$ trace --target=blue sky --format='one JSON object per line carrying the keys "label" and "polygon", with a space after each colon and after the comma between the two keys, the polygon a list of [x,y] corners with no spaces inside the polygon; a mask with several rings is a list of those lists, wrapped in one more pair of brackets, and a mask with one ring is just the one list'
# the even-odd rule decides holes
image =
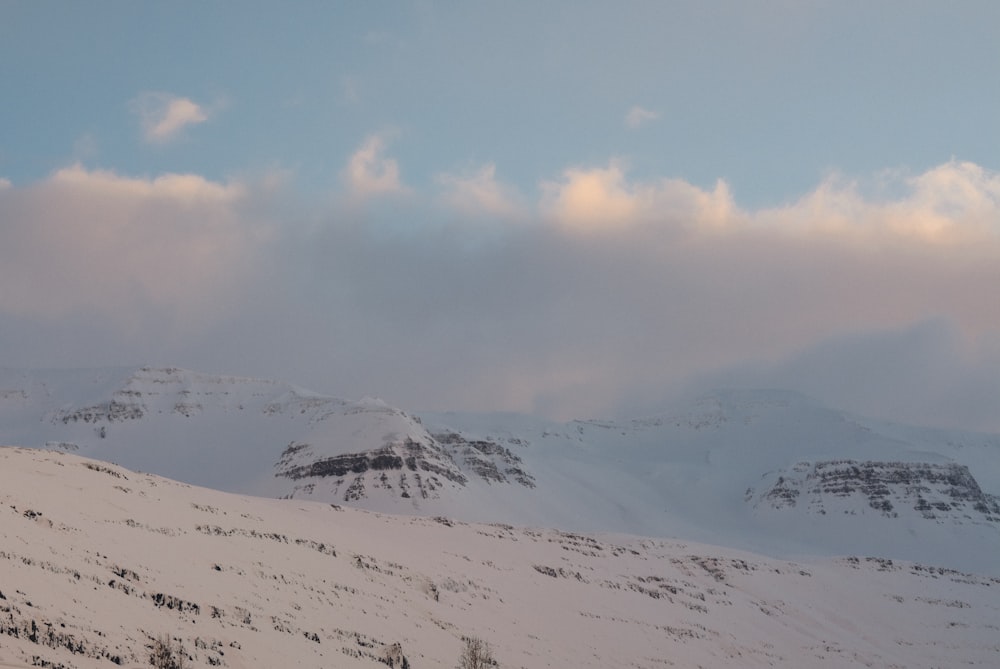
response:
{"label": "blue sky", "polygon": [[[17,183],[39,179],[72,159],[137,175],[190,170],[214,180],[281,167],[296,172],[296,186],[309,194],[335,188],[343,160],[371,133],[393,132],[393,150],[410,183],[428,189],[435,174],[493,162],[499,176],[528,192],[568,166],[602,164],[612,157],[625,158],[635,176],[684,178],[704,187],[725,178],[742,204],[776,204],[797,198],[833,170],[859,176],[898,166],[920,172],[955,157],[986,165],[1000,153],[1000,91],[990,84],[999,55],[1000,10],[991,2],[636,2],[623,7],[613,3],[240,3],[74,3],[6,2],[3,12],[4,139],[0,170]],[[144,92],[160,92],[191,100],[207,111],[208,121],[185,128],[168,146],[143,143],[131,101]],[[633,129],[624,118],[636,106],[649,112]]]}
{"label": "blue sky", "polygon": [[373,393],[412,408],[516,409],[564,417],[652,409],[672,395],[711,383],[788,385],[858,409],[902,418],[996,428],[1000,393],[1000,316],[993,316],[1000,250],[1000,86],[1000,6],[993,2],[757,2],[234,3],[6,2],[0,9],[0,262],[0,365],[180,364],[220,372],[270,375],[350,397]]}

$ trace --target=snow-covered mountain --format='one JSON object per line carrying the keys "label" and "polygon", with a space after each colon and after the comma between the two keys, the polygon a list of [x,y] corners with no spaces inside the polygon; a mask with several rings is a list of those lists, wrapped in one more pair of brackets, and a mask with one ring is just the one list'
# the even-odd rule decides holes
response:
{"label": "snow-covered mountain", "polygon": [[[464,636],[487,640],[500,667],[793,668],[998,666],[999,578],[859,555],[791,562],[693,542],[464,523],[447,519],[383,515],[331,504],[239,496],[180,483],[56,450],[0,448],[0,667],[67,669],[146,666],[157,639],[183,649],[185,667],[422,668],[456,666]],[[142,401],[144,415],[158,411],[156,401]]]}
{"label": "snow-covered mountain", "polygon": [[719,391],[639,420],[552,422],[521,415],[408,413],[377,400],[344,401],[274,381],[207,375],[182,369],[139,369],[0,372],[0,443],[64,450],[201,485],[234,492],[344,504],[377,511],[560,528],[569,531],[614,531],[701,541],[781,556],[865,554],[918,561],[982,573],[1000,574],[1000,515],[995,494],[1000,491],[1000,436],[902,426],[850,415],[785,391]]}

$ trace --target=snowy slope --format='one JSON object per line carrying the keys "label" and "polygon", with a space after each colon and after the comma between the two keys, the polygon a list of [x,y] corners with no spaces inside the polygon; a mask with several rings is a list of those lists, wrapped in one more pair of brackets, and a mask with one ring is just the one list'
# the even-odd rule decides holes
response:
{"label": "snowy slope", "polygon": [[[344,401],[275,381],[208,375],[186,370],[141,368],[38,372],[0,370],[0,442],[64,450],[197,484],[237,492],[351,505],[377,511],[562,528],[571,531],[612,531],[704,541],[782,557],[860,553],[913,560],[981,573],[1000,574],[1000,520],[994,495],[1000,491],[1000,436],[900,426],[850,415],[786,391],[719,391],[638,420],[552,422],[516,414],[418,414],[391,407],[378,400]],[[818,484],[833,463],[844,463],[836,486]],[[939,474],[955,470],[954,485]]]}
{"label": "snowy slope", "polygon": [[185,648],[188,667],[454,667],[465,635],[489,641],[501,667],[740,667],[891,667],[996,666],[1000,663],[998,579],[862,556],[790,562],[695,543],[470,524],[438,519],[386,515],[310,502],[244,497],[191,486],[58,451],[0,448],[0,667],[42,666],[69,669],[145,666],[154,638],[170,638]]}

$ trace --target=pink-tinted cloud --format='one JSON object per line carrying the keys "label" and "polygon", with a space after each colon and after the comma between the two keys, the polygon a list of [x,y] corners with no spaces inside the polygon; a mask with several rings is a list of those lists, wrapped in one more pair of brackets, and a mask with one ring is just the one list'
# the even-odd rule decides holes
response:
{"label": "pink-tinted cloud", "polygon": [[210,315],[221,300],[231,299],[252,263],[266,234],[262,228],[246,221],[239,210],[248,190],[240,183],[215,183],[193,174],[168,174],[152,179],[124,177],[112,172],[73,166],[59,170],[43,181],[23,188],[7,188],[0,196],[0,216],[5,222],[0,249],[0,312],[54,320],[78,312],[101,313],[109,322],[130,328],[152,311],[171,314],[175,325],[182,329]]}
{"label": "pink-tinted cloud", "polygon": [[[0,188],[0,350],[23,359],[43,358],[54,350],[75,360],[100,347],[109,359],[129,350],[128,362],[158,361],[242,374],[273,376],[352,398],[371,393],[408,408],[534,411],[563,418],[655,409],[672,395],[706,378],[798,388],[837,404],[855,387],[880,390],[856,393],[855,410],[903,418],[1000,429],[1000,399],[989,379],[1000,378],[1000,310],[993,308],[1000,279],[1000,202],[997,173],[955,160],[918,174],[886,173],[872,180],[832,178],[786,206],[753,210],[738,205],[723,181],[707,189],[681,179],[633,179],[621,163],[567,169],[543,187],[536,202],[505,208],[516,192],[501,184],[492,165],[438,182],[444,191],[425,197],[411,191],[405,212],[372,208],[360,213],[350,202],[303,215],[302,207],[238,182],[220,183],[195,175],[165,175],[147,180],[72,166],[36,184]],[[436,226],[442,197],[474,225]],[[378,182],[385,156],[378,143],[366,147]],[[87,337],[59,335],[71,322]],[[266,211],[281,225],[257,222]],[[368,198],[394,194],[375,189]]]}
{"label": "pink-tinted cloud", "polygon": [[594,232],[625,229],[639,223],[663,224],[672,222],[683,225],[717,225],[736,223],[741,217],[734,204],[727,184],[720,180],[712,191],[707,191],[680,179],[664,179],[652,182],[630,182],[620,161],[612,161],[607,167],[587,168],[574,167],[564,171],[561,180],[542,183],[541,213],[569,230]]}

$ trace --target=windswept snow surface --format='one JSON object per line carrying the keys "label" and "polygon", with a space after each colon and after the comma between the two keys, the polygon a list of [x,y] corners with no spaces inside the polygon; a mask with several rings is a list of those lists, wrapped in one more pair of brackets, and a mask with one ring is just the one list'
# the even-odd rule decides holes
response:
{"label": "windswept snow surface", "polygon": [[596,535],[457,522],[443,518],[393,516],[314,502],[245,497],[188,485],[59,451],[0,447],[0,667],[42,666],[80,669],[147,666],[153,639],[167,638],[184,647],[187,667],[442,667],[455,666],[465,635],[488,640],[501,667],[740,667],[994,667],[1000,665],[1000,579],[865,556],[787,561],[694,543],[603,534]]}
{"label": "windswept snow surface", "polygon": [[822,406],[796,393],[777,390],[717,391],[638,420],[556,423],[522,415],[407,412],[376,399],[345,401],[274,381],[204,374],[174,367],[67,371],[0,371],[0,442],[72,452],[208,487],[240,493],[344,504],[375,511],[557,528],[578,532],[619,532],[713,543],[783,558],[861,554],[913,561],[1000,576],[1000,436],[895,425]]}

